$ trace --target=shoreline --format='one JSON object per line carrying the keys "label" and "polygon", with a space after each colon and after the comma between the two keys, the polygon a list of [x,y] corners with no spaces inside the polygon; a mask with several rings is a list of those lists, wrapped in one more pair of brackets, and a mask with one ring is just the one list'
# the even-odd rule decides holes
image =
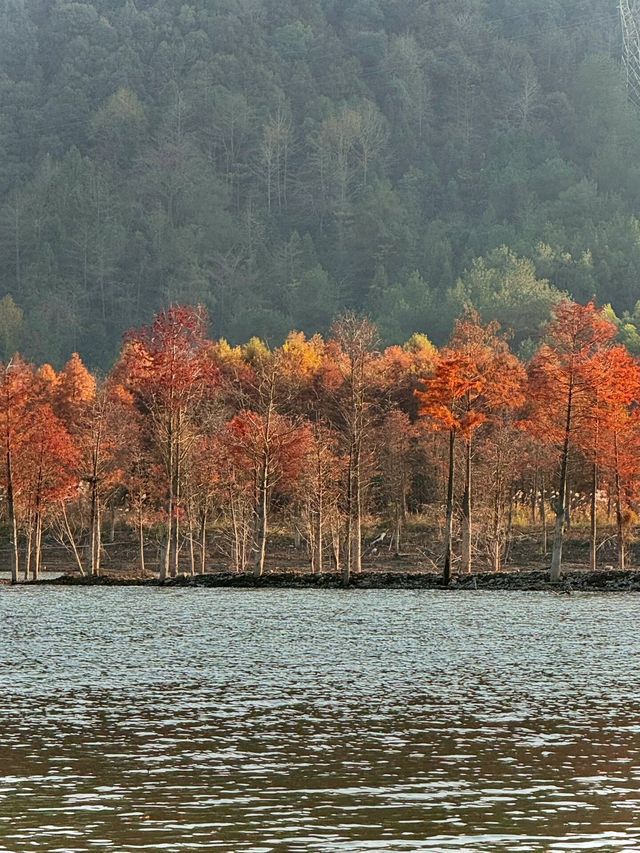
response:
{"label": "shoreline", "polygon": [[[640,570],[622,570],[604,569],[594,572],[583,570],[571,570],[566,572],[558,583],[550,583],[548,572],[543,570],[488,572],[453,577],[448,588],[443,585],[441,576],[433,573],[365,572],[352,576],[348,590],[440,590],[449,592],[462,591],[546,591],[564,594],[583,591],[604,592],[640,592]],[[106,574],[98,577],[85,577],[75,574],[65,574],[55,578],[42,578],[37,581],[21,582],[17,585],[34,586],[73,586],[90,587],[145,586],[165,588],[303,589],[343,589],[341,574],[327,572],[318,575],[292,572],[269,572],[257,578],[250,574],[237,574],[229,572],[218,572],[202,575],[183,575],[162,581],[154,577],[142,577],[131,575]]]}

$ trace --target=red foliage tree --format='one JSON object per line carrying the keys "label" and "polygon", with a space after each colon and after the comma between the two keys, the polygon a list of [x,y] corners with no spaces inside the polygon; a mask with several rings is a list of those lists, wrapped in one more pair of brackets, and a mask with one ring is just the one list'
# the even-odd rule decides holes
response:
{"label": "red foliage tree", "polygon": [[249,472],[256,487],[255,496],[255,512],[256,526],[254,575],[259,576],[263,573],[267,540],[270,499],[275,491],[291,491],[301,474],[311,435],[309,426],[270,410],[266,415],[251,411],[244,411],[235,416],[228,425],[229,445],[233,462],[243,471]]}
{"label": "red foliage tree", "polygon": [[523,401],[522,391],[524,372],[517,358],[510,352],[506,338],[500,334],[498,323],[483,325],[475,312],[469,312],[463,319],[457,322],[450,346],[442,352],[436,364],[434,375],[424,381],[424,390],[415,392],[419,402],[419,414],[427,419],[434,430],[443,430],[449,432],[449,458],[447,488],[445,539],[444,582],[449,583],[451,571],[455,476],[455,447],[457,435],[464,440],[465,473],[462,509],[463,526],[462,547],[462,571],[471,571],[472,513],[472,438],[480,427],[506,410],[517,408]]}
{"label": "red foliage tree", "polygon": [[116,368],[115,375],[131,393],[144,418],[149,436],[164,466],[166,485],[166,539],[160,570],[161,579],[178,572],[180,544],[180,517],[186,459],[200,432],[199,413],[217,385],[219,374],[209,352],[210,344],[206,337],[206,313],[200,308],[174,306],[156,315],[151,325],[128,334],[120,363]]}
{"label": "red foliage tree", "polygon": [[568,461],[576,432],[585,425],[591,406],[603,383],[602,362],[597,361],[603,352],[611,348],[617,329],[591,302],[584,306],[564,300],[555,307],[554,316],[546,330],[545,341],[534,357],[529,367],[528,393],[533,409],[528,419],[536,431],[540,425],[548,438],[557,445],[560,463],[558,494],[555,507],[555,523],[551,567],[551,579],[556,582],[561,576],[562,552],[567,512]]}
{"label": "red foliage tree", "polygon": [[0,435],[2,443],[3,465],[3,485],[6,496],[10,537],[11,567],[11,577],[13,584],[18,581],[20,564],[19,547],[17,502],[19,495],[19,488],[16,481],[16,460],[27,439],[26,430],[28,413],[33,394],[34,376],[32,369],[17,356],[5,365],[0,365]]}
{"label": "red foliage tree", "polygon": [[78,487],[78,480],[75,474],[78,452],[69,431],[47,403],[35,402],[30,411],[28,424],[17,459],[16,476],[19,497],[18,506],[23,516],[27,539],[25,571],[25,580],[31,571],[31,577],[37,581],[41,568],[42,542],[43,527],[47,519],[47,514],[51,506],[74,496]]}

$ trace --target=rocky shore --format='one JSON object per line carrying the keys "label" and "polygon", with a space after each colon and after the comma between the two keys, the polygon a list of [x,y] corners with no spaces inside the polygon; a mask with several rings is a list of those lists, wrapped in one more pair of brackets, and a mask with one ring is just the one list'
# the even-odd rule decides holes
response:
{"label": "rocky shore", "polygon": [[[546,591],[568,594],[581,591],[610,592],[640,591],[640,570],[600,570],[595,572],[574,570],[566,572],[559,583],[551,583],[547,571],[512,571],[496,573],[483,573],[453,577],[449,588],[444,588],[440,575],[427,573],[365,572],[353,576],[349,588],[353,590],[372,589],[438,589],[450,591],[488,590],[499,591]],[[271,572],[257,578],[250,574],[241,574],[220,572],[196,576],[184,575],[161,582],[153,577],[111,574],[93,578],[70,574],[51,579],[42,579],[36,584],[51,586],[130,586],[203,587],[258,589],[303,589],[307,588],[334,589],[342,588],[342,577],[336,573],[324,573],[317,575],[293,572]]]}

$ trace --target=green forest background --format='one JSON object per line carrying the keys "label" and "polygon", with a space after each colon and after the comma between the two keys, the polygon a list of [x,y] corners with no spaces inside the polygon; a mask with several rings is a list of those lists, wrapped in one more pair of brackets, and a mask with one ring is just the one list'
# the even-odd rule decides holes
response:
{"label": "green forest background", "polygon": [[342,308],[364,311],[377,321],[385,343],[399,342],[419,330],[440,345],[466,302],[515,330],[515,343],[524,353],[560,293],[613,305],[625,343],[640,351],[640,118],[626,94],[620,59],[622,43],[616,0],[96,0],[92,2],[0,0],[0,358],[19,346],[31,358],[59,365],[75,350],[94,368],[111,364],[124,329],[148,321],[155,310],[171,302],[206,304],[214,333],[236,342],[258,334],[276,345],[291,328],[323,332]]}

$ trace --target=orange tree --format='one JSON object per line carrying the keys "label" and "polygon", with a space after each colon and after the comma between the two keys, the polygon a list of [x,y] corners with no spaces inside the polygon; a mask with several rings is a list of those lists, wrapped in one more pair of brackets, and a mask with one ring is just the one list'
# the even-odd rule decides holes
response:
{"label": "orange tree", "polygon": [[585,429],[598,389],[604,386],[603,362],[601,354],[612,347],[617,329],[592,302],[583,306],[564,300],[555,307],[553,318],[547,326],[544,341],[529,365],[528,395],[530,402],[528,420],[536,431],[542,426],[550,444],[556,445],[559,458],[559,468],[551,567],[551,580],[556,581],[561,577],[562,555],[567,513],[567,490],[569,458],[579,431]]}
{"label": "orange tree", "polygon": [[26,425],[29,409],[33,394],[34,378],[33,369],[18,357],[14,357],[9,363],[0,365],[0,439],[2,443],[2,484],[6,495],[9,527],[11,577],[12,583],[17,583],[20,564],[18,530],[18,516],[17,507],[19,488],[16,478],[16,460],[26,440]]}
{"label": "orange tree", "polygon": [[206,337],[206,313],[200,308],[173,306],[155,316],[152,325],[134,331],[127,337],[120,362],[116,367],[115,376],[132,395],[147,431],[147,439],[155,448],[165,472],[166,499],[165,507],[166,539],[160,570],[161,579],[177,574],[180,548],[180,517],[187,458],[200,433],[202,408],[216,388],[219,372],[209,352],[210,343]]}
{"label": "orange tree", "polygon": [[426,418],[431,428],[437,431],[447,431],[449,435],[449,455],[447,485],[444,569],[444,583],[449,584],[451,571],[455,481],[455,448],[458,435],[463,440],[465,465],[464,490],[462,505],[462,571],[471,571],[472,516],[472,445],[474,435],[481,426],[497,417],[506,410],[514,409],[522,404],[524,372],[519,360],[510,352],[506,337],[501,334],[497,323],[482,325],[476,312],[470,311],[456,324],[450,345],[439,354],[433,375],[425,380],[423,389],[416,392],[419,403],[419,415]]}

